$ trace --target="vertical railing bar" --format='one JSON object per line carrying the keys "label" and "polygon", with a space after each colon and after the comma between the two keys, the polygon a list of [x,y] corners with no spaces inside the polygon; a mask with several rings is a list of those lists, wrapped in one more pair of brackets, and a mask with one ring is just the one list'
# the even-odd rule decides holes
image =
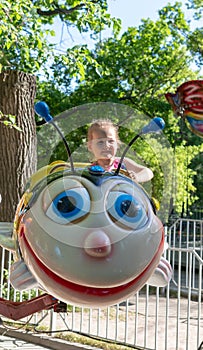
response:
{"label": "vertical railing bar", "polygon": [[128,308],[129,304],[129,300],[127,298],[126,302],[125,317],[125,335],[124,340],[125,338],[125,343],[127,343],[128,337],[128,310],[129,312]]}
{"label": "vertical railing bar", "polygon": [[20,298],[20,302],[22,302],[23,298],[23,292],[21,290],[19,294]]}
{"label": "vertical railing bar", "polygon": [[16,301],[17,299],[18,294],[19,296],[19,292],[16,291],[16,289],[14,289],[13,297],[13,301]]}
{"label": "vertical railing bar", "polygon": [[53,309],[52,309],[50,310],[49,311],[49,325],[50,335],[55,331],[56,331],[57,328],[56,323],[56,316],[57,316]]}
{"label": "vertical railing bar", "polygon": [[[173,228],[173,245],[175,248],[176,244],[176,224]],[[173,257],[172,262],[172,266],[174,269],[175,263],[175,251],[173,251],[172,255]]]}
{"label": "vertical railing bar", "polygon": [[85,308],[81,307],[80,312],[80,332],[84,331],[83,330],[83,323],[84,313],[84,309]]}
{"label": "vertical railing bar", "polygon": [[198,348],[200,341],[200,334],[201,322],[200,324],[201,320],[201,306],[202,290],[202,264],[199,263],[199,271],[198,286],[199,284],[198,293],[198,318],[197,335],[197,348]]}
{"label": "vertical railing bar", "polygon": [[168,348],[168,333],[169,317],[169,297],[170,295],[169,290],[170,292],[169,287],[169,286],[168,284],[166,291],[166,309],[165,324],[165,350],[169,349]]}
{"label": "vertical railing bar", "polygon": [[[179,329],[180,311],[180,304],[181,292],[180,294],[181,288],[181,252],[179,249],[178,254],[179,258],[178,265],[178,285],[177,302],[177,316],[176,325],[177,323],[176,332],[176,350],[179,350]],[[180,239],[181,241],[181,238]]]}
{"label": "vertical railing bar", "polygon": [[192,275],[192,254],[190,251],[189,260],[189,281],[188,292],[188,296],[187,313],[187,324],[186,341],[186,350],[190,349],[189,348],[189,339],[190,323],[190,312],[191,296],[191,286],[192,278],[191,273]]}
{"label": "vertical railing bar", "polygon": [[100,318],[101,310],[99,307],[97,310],[97,336],[99,336],[100,330]]}
{"label": "vertical railing bar", "polygon": [[115,331],[115,340],[119,339],[118,338],[118,328],[119,314],[119,304],[116,304],[116,316]]}
{"label": "vertical railing bar", "polygon": [[[188,258],[188,251],[184,253],[186,256],[186,278],[185,287],[188,288],[188,271],[189,267]],[[187,229],[186,242],[186,246],[188,249],[189,243],[189,235],[190,223],[187,219]]]}
{"label": "vertical railing bar", "polygon": [[[194,254],[193,253],[192,260],[192,272],[193,270],[192,277],[192,287],[194,290],[195,286],[195,271],[196,259]],[[194,222],[194,226],[193,239],[193,249],[196,249],[196,241],[197,235],[196,228],[197,230],[196,222]]]}
{"label": "vertical railing bar", "polygon": [[74,332],[75,328],[75,307],[73,304],[72,309],[72,329]]}
{"label": "vertical railing bar", "polygon": [[1,263],[1,284],[0,293],[0,297],[4,296],[3,295],[2,292],[3,294],[3,288],[2,288],[4,284],[4,271],[5,255],[5,250],[6,249],[2,248],[2,252]]}
{"label": "vertical railing bar", "polygon": [[88,333],[91,334],[91,330],[92,318],[92,310],[90,307],[89,311],[89,315],[88,326]]}
{"label": "vertical railing bar", "polygon": [[108,340],[108,335],[109,323],[110,309],[111,309],[108,305],[107,309],[106,324],[106,329],[105,334],[106,332],[106,337]]}
{"label": "vertical railing bar", "polygon": [[[36,325],[38,318],[38,313],[35,313],[34,316],[34,322]],[[35,296],[37,297],[39,294],[39,289],[35,288],[34,291],[35,289]]]}
{"label": "vertical railing bar", "polygon": [[[11,251],[7,252],[9,253],[8,256],[8,275],[10,275],[11,265],[12,255]],[[8,279],[8,285],[7,296],[7,300],[10,300],[10,287],[11,289],[10,279]]]}
{"label": "vertical railing bar", "polygon": [[202,230],[203,226],[203,221],[201,221],[200,224],[200,254],[201,260],[203,257],[203,253],[202,255],[203,249],[203,228]]}
{"label": "vertical railing bar", "polygon": [[146,288],[146,294],[145,309],[145,322],[144,331],[145,329],[144,338],[144,345],[145,349],[147,346],[148,330],[148,315],[149,299],[149,286],[147,283]]}
{"label": "vertical railing bar", "polygon": [[159,287],[157,287],[156,290],[156,303],[155,318],[155,349],[157,349],[158,339],[158,321],[159,305]]}
{"label": "vertical railing bar", "polygon": [[[168,314],[169,290],[169,283],[165,289],[166,291],[166,306],[165,323],[165,350],[167,350],[168,332]],[[165,252],[164,256],[168,259],[169,263],[171,260],[171,249],[170,251],[171,243],[171,238],[170,231],[169,231],[167,226],[166,225],[164,229],[165,231],[165,240],[167,244],[168,242],[168,247],[166,251]]]}
{"label": "vertical railing bar", "polygon": [[134,345],[136,345],[137,340],[138,324],[139,306],[139,291],[138,291],[135,296],[136,301],[135,306],[135,328],[134,341]]}

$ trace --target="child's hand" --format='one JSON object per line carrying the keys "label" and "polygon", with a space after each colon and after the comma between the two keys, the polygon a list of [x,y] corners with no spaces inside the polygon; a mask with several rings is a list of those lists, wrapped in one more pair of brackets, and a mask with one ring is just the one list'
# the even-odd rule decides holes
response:
{"label": "child's hand", "polygon": [[130,170],[128,170],[128,173],[131,179],[134,181],[138,182],[138,178],[136,173],[134,171]]}

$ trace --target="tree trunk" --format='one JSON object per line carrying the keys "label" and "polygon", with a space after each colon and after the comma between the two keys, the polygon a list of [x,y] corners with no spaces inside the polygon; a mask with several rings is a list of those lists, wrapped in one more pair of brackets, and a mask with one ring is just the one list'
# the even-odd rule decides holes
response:
{"label": "tree trunk", "polygon": [[16,115],[16,125],[22,130],[20,131],[14,128],[11,128],[0,123],[0,193],[2,197],[2,201],[0,205],[0,221],[4,221],[13,222],[16,207],[24,191],[24,187],[27,180],[36,169],[37,160],[36,131],[34,116],[34,101],[36,94],[36,77],[23,72],[13,71],[7,71],[0,74],[0,111],[5,115]]}

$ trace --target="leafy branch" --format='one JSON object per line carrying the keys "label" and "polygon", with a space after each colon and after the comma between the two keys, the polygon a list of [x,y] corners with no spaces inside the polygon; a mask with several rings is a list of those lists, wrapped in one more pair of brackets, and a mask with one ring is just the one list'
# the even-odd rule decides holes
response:
{"label": "leafy branch", "polygon": [[4,115],[0,110],[0,123],[5,125],[6,126],[10,128],[14,128],[19,131],[22,131],[21,128],[18,127],[16,123],[16,116],[10,114],[6,115]]}
{"label": "leafy branch", "polygon": [[55,4],[56,8],[52,10],[45,10],[37,9],[37,13],[42,16],[52,16],[66,14],[64,15],[69,15],[73,12],[77,10],[80,10],[86,7],[85,6],[84,2],[73,7],[68,9],[58,6],[58,4]]}

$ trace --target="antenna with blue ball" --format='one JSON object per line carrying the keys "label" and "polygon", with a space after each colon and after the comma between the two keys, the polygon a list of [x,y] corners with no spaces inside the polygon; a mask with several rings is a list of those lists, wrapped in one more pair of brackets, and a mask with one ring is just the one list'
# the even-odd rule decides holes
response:
{"label": "antenna with blue ball", "polygon": [[68,154],[72,172],[75,172],[71,152],[68,144],[64,136],[59,128],[54,121],[53,117],[50,115],[49,106],[45,103],[47,102],[40,101],[35,104],[34,109],[37,115],[38,115],[44,119],[46,123],[49,123],[53,125],[61,137],[63,141],[66,148]]}
{"label": "antenna with blue ball", "polygon": [[163,119],[159,117],[154,117],[147,125],[143,127],[139,135],[150,133],[157,133],[161,132],[164,128],[165,127],[165,123]]}
{"label": "antenna with blue ball", "polygon": [[155,117],[145,126],[141,129],[140,133],[135,136],[129,143],[125,149],[121,157],[119,162],[118,167],[115,172],[115,175],[118,175],[123,161],[125,156],[129,149],[136,140],[142,135],[150,133],[157,133],[161,132],[164,128],[165,127],[165,123],[163,119],[159,117]]}

